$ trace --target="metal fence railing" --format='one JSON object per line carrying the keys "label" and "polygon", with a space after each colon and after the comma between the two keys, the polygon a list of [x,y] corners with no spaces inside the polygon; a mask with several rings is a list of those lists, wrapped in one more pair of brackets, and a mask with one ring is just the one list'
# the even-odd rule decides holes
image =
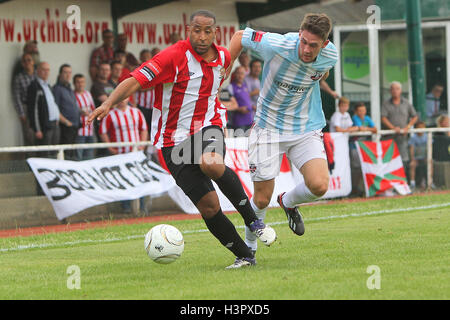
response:
{"label": "metal fence railing", "polygon": [[[64,160],[64,150],[91,149],[97,149],[113,147],[122,147],[133,146],[133,151],[137,151],[139,146],[148,146],[153,144],[149,141],[143,141],[141,142],[122,142],[100,143],[74,144],[49,145],[33,146],[25,146],[3,147],[0,148],[0,153],[12,153],[23,152],[25,153],[47,151],[57,151],[57,159]],[[427,134],[427,177],[428,187],[431,187],[433,180],[432,174],[433,134],[440,132],[449,132],[450,128],[423,128],[419,129],[412,129],[408,130],[407,134],[416,133],[422,133]],[[370,132],[355,132],[349,133],[349,136],[371,136],[372,141],[379,142],[382,138],[382,136],[396,134],[395,130],[381,130],[374,134]]]}

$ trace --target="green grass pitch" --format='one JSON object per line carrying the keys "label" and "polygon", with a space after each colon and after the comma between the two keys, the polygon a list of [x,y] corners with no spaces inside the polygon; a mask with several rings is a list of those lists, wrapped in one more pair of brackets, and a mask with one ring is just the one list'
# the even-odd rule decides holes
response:
{"label": "green grass pitch", "polygon": [[[0,238],[0,299],[96,299],[231,300],[366,299],[450,299],[450,193],[398,198],[383,198],[360,202],[338,201],[300,207],[305,219],[306,233],[301,237],[294,235],[288,227],[284,213],[278,208],[268,210],[266,221],[274,227],[278,235],[277,241],[269,248],[259,244],[256,267],[237,270],[224,270],[235,258],[206,229],[202,219],[168,222],[184,232],[185,250],[180,259],[170,265],[159,265],[148,259],[144,249],[144,235],[155,223],[147,223],[96,228],[79,231],[22,237]],[[80,289],[68,289],[68,281],[73,274],[67,270],[72,264],[80,269]],[[239,214],[228,214],[242,236],[244,236],[243,221]],[[376,266],[378,273],[374,273],[368,266]],[[370,284],[377,284],[378,288],[369,289]]]}

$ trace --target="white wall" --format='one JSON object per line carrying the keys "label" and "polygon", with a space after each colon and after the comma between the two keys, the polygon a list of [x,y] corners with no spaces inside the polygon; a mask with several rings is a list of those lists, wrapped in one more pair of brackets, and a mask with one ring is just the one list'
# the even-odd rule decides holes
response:
{"label": "white wall", "polygon": [[[93,49],[101,44],[101,33],[102,23],[106,23],[112,29],[112,23],[109,0],[32,0],[15,0],[0,4],[0,54],[2,62],[0,66],[0,89],[0,109],[1,113],[0,122],[0,146],[9,146],[22,145],[21,126],[14,108],[11,95],[11,72],[16,61],[21,56],[23,47],[25,43],[25,35],[29,34],[31,38],[37,40],[40,53],[41,61],[48,61],[51,66],[51,72],[49,80],[52,85],[55,83],[59,67],[62,63],[69,63],[72,67],[74,73],[82,73],[88,75],[88,65],[90,55]],[[66,13],[67,7],[73,4],[79,5],[81,12],[81,29],[70,33],[70,41],[63,42],[62,25],[70,15]],[[7,37],[6,26],[14,26],[13,39]],[[49,35],[54,33],[54,39],[50,40]],[[53,33],[51,25],[52,21],[54,28]],[[58,28],[59,30],[59,42],[58,39]],[[90,80],[87,85],[90,87]]]}
{"label": "white wall", "polygon": [[[183,39],[186,39],[187,30],[186,25],[188,25],[190,16],[193,12],[199,9],[204,9],[212,11],[216,16],[217,24],[219,31],[217,35],[217,44],[227,47],[231,37],[239,28],[238,19],[234,3],[234,1],[218,1],[193,0],[189,1],[179,1],[163,5],[125,16],[118,21],[118,29],[119,33],[124,32],[132,35],[128,45],[127,50],[133,52],[138,59],[139,53],[143,48],[151,49],[155,47],[163,49],[169,45],[168,41],[170,33],[174,31],[180,33]],[[141,30],[139,40],[137,36],[137,30]]]}

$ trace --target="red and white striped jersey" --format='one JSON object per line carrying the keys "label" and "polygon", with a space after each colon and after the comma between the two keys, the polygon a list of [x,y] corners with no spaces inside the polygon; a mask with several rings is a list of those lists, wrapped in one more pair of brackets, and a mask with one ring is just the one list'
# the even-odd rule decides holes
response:
{"label": "red and white striped jersey", "polygon": [[135,101],[137,105],[141,107],[146,109],[150,109],[153,108],[155,100],[155,94],[154,89],[148,89],[150,90],[142,91],[137,91],[135,94]]}
{"label": "red and white striped jersey", "polygon": [[[82,110],[88,110],[87,112],[89,113],[95,110],[95,106],[92,95],[89,91],[85,90],[85,91],[81,93],[75,92],[78,107]],[[83,116],[81,114],[80,119],[81,127],[79,128],[78,133],[79,136],[93,136],[94,132],[94,126],[92,122],[90,125],[87,125],[88,115]]]}
{"label": "red and white striped jersey", "polygon": [[[107,134],[111,142],[133,142],[140,141],[140,131],[147,131],[148,129],[145,119],[142,113],[139,109],[133,107],[127,106],[127,108],[123,111],[117,108],[112,109],[106,117],[101,122],[99,130],[100,134]],[[118,147],[118,153],[126,153],[132,151],[132,146],[128,147]]]}
{"label": "red and white striped jersey", "polygon": [[212,45],[218,54],[216,59],[209,63],[194,51],[188,39],[180,41],[164,50],[132,72],[131,74],[140,84],[143,89],[155,86],[155,101],[154,108],[159,109],[161,114],[153,142],[157,147],[168,147],[176,145],[203,128],[212,125],[216,125],[222,128],[226,125],[226,110],[218,100],[217,95],[218,90],[224,79],[226,69],[230,63],[230,54],[226,48]]}

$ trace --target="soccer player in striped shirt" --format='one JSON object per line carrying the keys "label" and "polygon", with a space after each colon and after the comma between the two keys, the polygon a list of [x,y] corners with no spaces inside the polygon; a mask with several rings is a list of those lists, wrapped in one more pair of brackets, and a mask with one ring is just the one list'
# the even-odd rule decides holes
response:
{"label": "soccer player in striped shirt", "polygon": [[211,233],[228,249],[236,256],[236,261],[228,268],[238,268],[256,264],[252,251],[246,245],[229,219],[222,212],[217,194],[211,180],[215,182],[243,217],[246,225],[264,244],[269,245],[276,240],[276,234],[273,228],[269,227],[256,217],[238,177],[231,169],[225,166],[224,161],[225,146],[223,129],[226,123],[225,115],[226,109],[219,102],[217,96],[218,88],[222,84],[226,69],[229,65],[230,56],[227,50],[214,44],[217,29],[215,15],[205,10],[198,10],[190,16],[189,39],[180,41],[164,50],[132,72],[131,77],[122,82],[102,105],[94,113],[89,119],[104,118],[112,106],[140,89],[155,87],[155,108],[161,111],[155,142],[162,147],[162,152],[165,162],[176,182],[198,209]]}
{"label": "soccer player in striped shirt", "polygon": [[[95,142],[94,133],[94,128],[93,123],[87,124],[88,117],[95,109],[95,105],[91,93],[87,90],[85,90],[86,82],[85,76],[81,74],[76,74],[73,78],[75,96],[76,98],[77,104],[80,109],[80,121],[81,125],[78,130],[78,134],[76,138],[76,143],[78,144],[91,143]],[[77,160],[88,160],[94,158],[94,149],[76,149]]]}
{"label": "soccer player in striped shirt", "polygon": [[[296,206],[302,203],[312,201],[324,195],[328,188],[329,178],[326,156],[322,139],[322,129],[326,123],[322,108],[319,81],[327,78],[329,70],[335,65],[338,58],[336,47],[327,39],[331,30],[331,20],[324,14],[306,14],[298,33],[277,34],[258,31],[248,28],[237,32],[230,41],[230,54],[233,63],[243,48],[251,49],[260,55],[264,62],[262,77],[262,86],[258,101],[254,124],[249,137],[249,162],[251,178],[254,184],[254,194],[250,203],[260,219],[265,217],[266,209],[270,202],[274,188],[275,178],[279,173],[283,152],[287,155],[291,162],[303,175],[304,181],[289,192],[278,195],[277,200],[286,213],[290,228],[298,235],[302,235],[304,231],[303,219]],[[246,229],[246,243],[256,251],[256,244],[254,236]]]}

